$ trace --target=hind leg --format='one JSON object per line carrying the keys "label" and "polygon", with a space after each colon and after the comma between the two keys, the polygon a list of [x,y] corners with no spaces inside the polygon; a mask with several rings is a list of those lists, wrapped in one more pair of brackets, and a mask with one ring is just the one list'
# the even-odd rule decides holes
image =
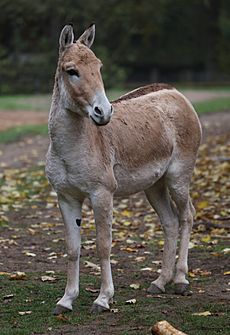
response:
{"label": "hind leg", "polygon": [[152,282],[148,290],[149,293],[161,293],[165,291],[165,285],[172,280],[174,273],[175,267],[176,253],[178,230],[178,219],[176,211],[172,202],[170,198],[168,190],[163,178],[154,185],[154,186],[149,189],[145,191],[147,197],[151,205],[159,216],[163,229],[165,237],[164,249],[163,253],[162,266],[161,274],[156,280]]}
{"label": "hind leg", "polygon": [[188,249],[191,232],[193,224],[193,215],[195,214],[195,210],[191,202],[189,194],[189,189],[190,179],[187,173],[184,177],[181,172],[180,176],[172,177],[171,175],[168,181],[168,185],[172,198],[176,205],[178,212],[180,227],[180,242],[178,260],[176,266],[176,270],[174,278],[175,288],[177,294],[185,294],[188,288],[189,282],[186,278],[188,271]]}

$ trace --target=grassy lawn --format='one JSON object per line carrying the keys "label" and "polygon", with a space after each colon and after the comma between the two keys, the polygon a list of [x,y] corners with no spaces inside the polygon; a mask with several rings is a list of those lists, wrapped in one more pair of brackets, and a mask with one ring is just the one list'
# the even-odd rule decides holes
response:
{"label": "grassy lawn", "polygon": [[31,111],[29,110],[36,111],[45,111],[49,110],[51,98],[51,95],[15,95],[11,96],[1,96],[0,99],[0,110],[18,110]]}
{"label": "grassy lawn", "polygon": [[0,132],[0,143],[9,143],[14,142],[25,136],[30,135],[47,135],[48,131],[47,125],[26,125],[22,126],[19,126],[5,130]]}
{"label": "grassy lawn", "polygon": [[193,104],[198,114],[215,112],[224,111],[229,111],[230,109],[230,97],[221,97],[223,98],[219,98],[205,101]]}
{"label": "grassy lawn", "polygon": [[[115,313],[106,313],[99,315],[91,315],[90,308],[93,300],[96,298],[97,294],[85,291],[86,287],[99,288],[99,278],[89,274],[81,275],[81,288],[79,298],[74,302],[74,312],[56,317],[51,314],[58,297],[62,294],[65,283],[65,275],[62,273],[56,273],[56,283],[42,282],[41,277],[45,273],[26,273],[26,280],[11,281],[7,276],[0,276],[1,280],[1,292],[0,297],[3,302],[0,307],[1,325],[1,335],[18,335],[45,334],[53,330],[55,334],[61,334],[61,330],[66,329],[72,334],[78,333],[77,330],[86,327],[89,334],[96,327],[101,330],[104,335],[110,327],[116,331],[111,334],[119,334],[123,335],[127,334],[138,335],[150,334],[150,327],[160,320],[166,320],[179,329],[184,331],[190,335],[202,335],[206,334],[213,335],[217,334],[228,335],[229,333],[228,320],[227,316],[229,312],[227,305],[220,302],[204,298],[195,299],[190,297],[175,296],[173,295],[155,297],[146,295],[146,291],[147,283],[138,290],[134,292],[128,285],[118,284],[116,287],[115,303],[112,308],[118,311]],[[124,302],[131,297],[136,298],[137,302],[135,305],[128,305]],[[203,312],[210,311],[210,317],[192,315],[196,312]],[[203,277],[198,283],[204,288],[209,283]],[[132,272],[129,279],[131,280],[140,279]]]}

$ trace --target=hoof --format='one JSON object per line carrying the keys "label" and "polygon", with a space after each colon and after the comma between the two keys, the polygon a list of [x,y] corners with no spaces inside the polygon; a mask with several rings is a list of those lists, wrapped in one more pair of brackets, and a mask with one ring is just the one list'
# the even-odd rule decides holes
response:
{"label": "hoof", "polygon": [[165,292],[159,288],[159,287],[152,283],[148,289],[147,290],[148,293],[153,294],[162,294]]}
{"label": "hoof", "polygon": [[189,284],[183,283],[176,283],[175,286],[175,294],[180,295],[186,296],[190,296],[192,295],[192,291],[189,290]]}
{"label": "hoof", "polygon": [[107,312],[111,310],[103,306],[97,304],[93,304],[91,309],[91,313],[94,314],[99,314],[103,312]]}
{"label": "hoof", "polygon": [[65,307],[61,305],[59,305],[57,304],[53,312],[53,315],[58,315],[66,313],[73,311],[72,310]]}

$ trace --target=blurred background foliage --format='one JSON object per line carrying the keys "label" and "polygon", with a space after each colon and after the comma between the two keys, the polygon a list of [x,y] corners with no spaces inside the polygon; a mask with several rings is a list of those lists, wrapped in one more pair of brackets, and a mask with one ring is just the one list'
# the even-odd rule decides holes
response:
{"label": "blurred background foliage", "polygon": [[96,22],[96,39],[93,49],[104,64],[103,76],[107,87],[145,83],[157,81],[192,83],[230,83],[230,0],[224,0],[113,0],[48,0],[44,1],[18,0],[0,0],[0,94],[50,92],[52,88],[53,78],[56,66],[58,53],[58,37],[63,26],[68,23],[73,23],[76,36],[79,36],[90,23]]}

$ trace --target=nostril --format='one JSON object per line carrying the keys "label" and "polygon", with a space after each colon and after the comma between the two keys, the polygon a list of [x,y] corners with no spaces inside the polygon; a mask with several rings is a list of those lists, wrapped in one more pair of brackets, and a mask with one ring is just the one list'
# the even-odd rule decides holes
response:
{"label": "nostril", "polygon": [[99,107],[95,107],[94,110],[95,115],[99,117],[103,117],[104,116],[103,112]]}

